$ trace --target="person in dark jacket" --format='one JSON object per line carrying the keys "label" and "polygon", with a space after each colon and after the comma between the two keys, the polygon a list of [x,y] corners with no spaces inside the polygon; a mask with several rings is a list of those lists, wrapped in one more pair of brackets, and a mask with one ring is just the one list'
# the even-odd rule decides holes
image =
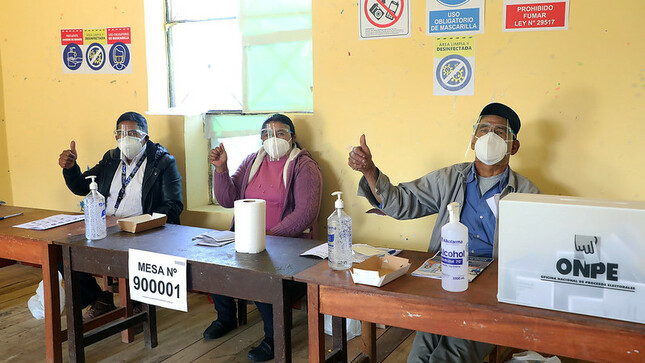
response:
{"label": "person in dark jacket", "polygon": [[[97,165],[83,173],[76,161],[78,156],[75,141],[71,141],[69,149],[62,152],[59,157],[59,164],[63,169],[63,174],[66,185],[76,195],[84,196],[88,194],[90,181],[86,176],[95,174],[99,192],[106,198],[106,214],[123,218],[136,215],[156,213],[166,214],[168,223],[180,224],[180,214],[183,210],[181,177],[178,171],[175,158],[162,146],[149,140],[147,122],[141,114],[134,112],[126,112],[119,117],[116,124],[115,137],[119,147],[107,151]],[[93,305],[84,315],[84,321],[114,309],[112,295],[103,291],[90,274],[81,274],[82,306]]]}

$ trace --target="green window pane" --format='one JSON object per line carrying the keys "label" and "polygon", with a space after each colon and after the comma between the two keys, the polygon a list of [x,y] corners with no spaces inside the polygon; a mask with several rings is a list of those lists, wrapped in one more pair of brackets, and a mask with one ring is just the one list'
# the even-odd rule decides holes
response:
{"label": "green window pane", "polygon": [[313,111],[313,95],[312,46],[311,41],[297,41],[293,42],[253,46],[245,47],[247,74],[246,84],[247,104],[248,111],[256,111],[279,110],[284,112],[289,111]]}

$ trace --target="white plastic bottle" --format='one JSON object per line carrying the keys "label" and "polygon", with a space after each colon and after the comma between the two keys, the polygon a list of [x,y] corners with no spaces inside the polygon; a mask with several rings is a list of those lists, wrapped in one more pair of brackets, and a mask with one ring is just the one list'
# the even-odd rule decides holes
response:
{"label": "white plastic bottle", "polygon": [[442,227],[441,232],[441,257],[442,289],[452,292],[458,292],[465,291],[468,287],[468,228],[459,221],[460,217],[460,203],[454,202],[447,206],[449,213],[449,222]]}
{"label": "white plastic bottle", "polygon": [[87,176],[86,179],[92,179],[90,186],[90,191],[84,199],[85,229],[86,229],[85,234],[87,239],[94,240],[105,238],[107,234],[106,227],[106,210],[105,199],[98,191],[98,186],[95,180],[96,176]]}
{"label": "white plastic bottle", "polygon": [[336,270],[345,270],[351,268],[353,259],[352,252],[352,222],[350,216],[343,211],[344,204],[341,198],[342,192],[337,191],[331,194],[339,197],[335,202],[335,211],[327,218],[328,234],[328,263],[330,268]]}

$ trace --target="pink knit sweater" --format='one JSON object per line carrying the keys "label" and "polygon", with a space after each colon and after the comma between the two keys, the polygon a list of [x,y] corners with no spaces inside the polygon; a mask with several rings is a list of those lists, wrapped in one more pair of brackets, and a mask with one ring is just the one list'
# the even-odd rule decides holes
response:
{"label": "pink knit sweater", "polygon": [[[306,150],[302,149],[292,161],[288,164],[285,199],[280,222],[270,230],[271,234],[281,236],[307,238],[317,238],[317,219],[320,207],[322,190],[322,175],[317,164]],[[253,153],[246,158],[231,178],[228,172],[219,173],[213,172],[214,194],[219,204],[227,208],[233,208],[235,200],[245,199],[245,193],[250,177],[251,167],[259,153]],[[259,157],[263,157],[265,153],[260,153]]]}

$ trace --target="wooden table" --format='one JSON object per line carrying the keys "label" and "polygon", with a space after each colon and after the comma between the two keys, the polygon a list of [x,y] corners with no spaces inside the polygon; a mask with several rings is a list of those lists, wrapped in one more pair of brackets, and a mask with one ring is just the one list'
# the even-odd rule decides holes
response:
{"label": "wooden table", "polygon": [[[45,316],[46,362],[62,362],[62,343],[67,340],[67,330],[61,330],[60,299],[58,285],[58,265],[62,260],[60,247],[52,242],[57,239],[64,239],[70,236],[85,236],[85,225],[83,221],[77,222],[43,231],[39,231],[12,227],[16,225],[33,221],[59,214],[75,214],[67,212],[2,205],[0,209],[0,217],[21,212],[23,215],[0,220],[0,267],[7,265],[7,261],[16,261],[39,265],[42,267]],[[133,330],[122,333],[122,340],[128,342],[133,340]],[[104,318],[84,326],[83,329],[90,329],[106,320]],[[123,308],[112,313],[109,318],[118,318],[125,313]],[[108,225],[113,227],[116,223],[116,218],[108,217]],[[122,294],[122,307],[124,304],[125,294]]]}
{"label": "wooden table", "polygon": [[[420,277],[414,277],[410,275],[423,261],[431,256],[426,253],[405,251],[399,256],[409,258],[412,264],[407,274],[379,288],[362,285],[355,285],[347,271],[340,272],[329,270],[326,261],[296,275],[294,280],[308,283],[309,361],[314,362],[325,361],[325,350],[323,336],[322,314],[327,314],[439,334],[593,361],[622,362],[645,362],[645,324],[640,324],[502,303],[497,302],[497,262],[492,264],[470,284],[467,291],[460,293],[452,293],[442,290],[440,280]],[[373,362],[375,355],[375,340],[371,339],[364,344],[364,352]],[[335,346],[341,360],[347,355],[340,347]]]}
{"label": "wooden table", "polygon": [[2,259],[24,262],[42,266],[44,302],[45,308],[45,322],[46,358],[47,362],[62,362],[62,352],[61,345],[67,338],[66,331],[61,331],[61,317],[59,308],[60,300],[58,285],[58,265],[61,260],[60,249],[52,243],[53,240],[76,234],[84,234],[84,222],[79,222],[43,231],[38,231],[12,227],[12,226],[40,219],[65,212],[18,207],[4,205],[0,207],[0,217],[21,212],[23,215],[6,219],[0,221],[0,266],[7,263],[2,263]]}
{"label": "wooden table", "polygon": [[[234,243],[221,247],[197,246],[192,237],[211,230],[168,224],[163,227],[135,234],[124,232],[115,227],[108,229],[108,238],[90,242],[81,237],[72,237],[56,241],[63,249],[63,257],[67,268],[74,272],[80,271],[128,278],[128,249],[131,248],[187,258],[187,287],[192,290],[225,295],[243,299],[273,304],[275,361],[291,362],[290,342],[291,308],[293,297],[289,292],[289,285],[298,284],[292,281],[294,275],[318,263],[321,259],[298,256],[303,252],[317,245],[321,241],[271,236],[266,237],[266,251],[256,254],[235,253]],[[66,292],[73,298],[67,299],[70,361],[82,361],[84,357],[84,346],[104,337],[83,335],[77,326],[81,315],[75,303],[78,294],[73,291],[74,279],[71,284],[66,284]],[[151,332],[146,333],[147,346],[156,343],[156,329],[152,320]],[[206,327],[206,321],[204,327],[194,327],[199,330]]]}

